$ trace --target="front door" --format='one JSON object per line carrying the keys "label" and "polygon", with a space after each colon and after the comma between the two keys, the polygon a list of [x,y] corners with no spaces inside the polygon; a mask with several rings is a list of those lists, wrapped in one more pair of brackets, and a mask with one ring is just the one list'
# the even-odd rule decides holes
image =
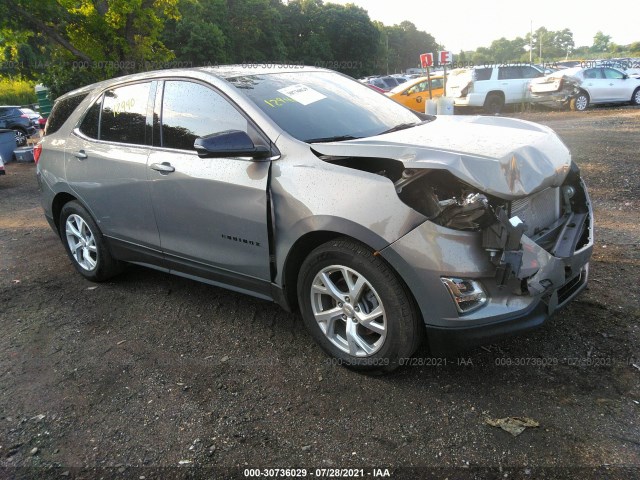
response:
{"label": "front door", "polygon": [[200,158],[192,146],[196,138],[229,130],[249,130],[248,120],[227,99],[209,86],[195,81],[167,80],[160,83],[156,109],[161,102],[162,108],[158,112],[157,132],[160,140],[152,150],[148,160],[149,176],[152,187],[152,202],[167,266],[172,270],[235,285],[240,289],[259,290],[261,284],[267,291],[270,278],[267,220],[267,190],[270,162],[238,158]]}

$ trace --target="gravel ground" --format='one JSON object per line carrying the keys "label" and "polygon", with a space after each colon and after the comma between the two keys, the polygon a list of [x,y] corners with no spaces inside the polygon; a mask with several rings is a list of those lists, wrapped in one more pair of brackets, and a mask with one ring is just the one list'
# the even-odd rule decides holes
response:
{"label": "gravel ground", "polygon": [[[307,469],[306,476],[374,476],[388,469],[392,478],[640,478],[640,229],[638,225],[640,201],[640,108],[597,108],[584,113],[550,112],[512,114],[552,126],[568,144],[589,186],[596,212],[597,238],[588,290],[544,327],[528,335],[437,360],[421,349],[414,364],[382,378],[362,375],[332,364],[312,341],[298,316],[283,312],[279,307],[250,297],[134,266],[112,282],[92,285],[75,272],[58,239],[44,219],[39,203],[34,164],[9,164],[0,185],[0,478],[244,478],[246,469],[287,468]],[[538,423],[516,437],[486,421],[508,417],[527,417]],[[279,476],[304,473],[300,471],[260,472]]]}

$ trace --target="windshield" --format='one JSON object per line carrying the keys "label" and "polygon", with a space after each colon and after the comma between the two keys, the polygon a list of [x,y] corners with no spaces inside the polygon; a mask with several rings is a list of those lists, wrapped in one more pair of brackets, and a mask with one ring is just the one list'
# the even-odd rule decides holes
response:
{"label": "windshield", "polygon": [[415,113],[354,80],[336,73],[328,72],[288,72],[276,74],[252,75],[226,79],[246,94],[253,102],[284,130],[297,139],[309,142],[334,141],[378,135],[400,125],[421,123],[422,119]]}

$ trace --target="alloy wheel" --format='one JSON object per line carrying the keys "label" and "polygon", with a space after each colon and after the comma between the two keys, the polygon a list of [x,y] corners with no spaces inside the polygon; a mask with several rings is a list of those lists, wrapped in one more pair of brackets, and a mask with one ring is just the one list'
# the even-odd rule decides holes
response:
{"label": "alloy wheel", "polygon": [[580,111],[582,111],[586,109],[588,104],[588,100],[586,96],[584,95],[579,95],[576,99],[576,109]]}
{"label": "alloy wheel", "polygon": [[83,218],[76,214],[72,214],[67,218],[65,226],[66,238],[71,253],[77,264],[87,271],[91,271],[96,267],[98,254],[95,239],[93,233]]}
{"label": "alloy wheel", "polygon": [[339,265],[333,265],[324,268],[314,276],[311,289],[311,303],[313,315],[321,330],[330,342],[343,352],[356,357],[365,357],[375,354],[384,344],[387,334],[387,321],[383,304],[379,296],[369,281],[354,269]]}
{"label": "alloy wheel", "polygon": [[26,144],[27,139],[25,133],[20,130],[14,130],[15,135],[16,143],[18,146],[22,146]]}

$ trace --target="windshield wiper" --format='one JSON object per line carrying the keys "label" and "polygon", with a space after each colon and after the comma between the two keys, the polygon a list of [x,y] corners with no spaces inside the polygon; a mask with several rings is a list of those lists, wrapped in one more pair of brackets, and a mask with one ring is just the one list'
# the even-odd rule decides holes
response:
{"label": "windshield wiper", "polygon": [[378,134],[381,135],[398,131],[407,129],[433,121],[436,117],[435,116],[420,114],[423,120],[419,122],[409,123],[403,123],[389,129]]}
{"label": "windshield wiper", "polygon": [[343,135],[339,136],[326,137],[310,139],[305,140],[306,143],[318,143],[337,142],[357,139],[362,137],[357,137],[350,135]]}

